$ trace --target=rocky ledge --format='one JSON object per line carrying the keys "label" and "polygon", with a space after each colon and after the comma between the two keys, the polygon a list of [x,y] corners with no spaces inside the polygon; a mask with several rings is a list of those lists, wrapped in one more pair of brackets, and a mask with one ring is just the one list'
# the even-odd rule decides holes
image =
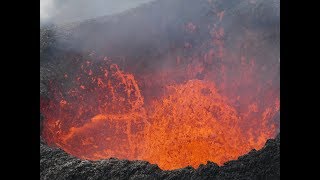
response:
{"label": "rocky ledge", "polygon": [[165,179],[169,180],[178,179],[182,179],[186,180],[190,179],[195,180],[205,179],[216,180],[225,180],[230,179],[234,180],[259,179],[280,179],[280,135],[279,133],[275,139],[269,139],[261,150],[252,150],[247,154],[240,157],[236,160],[230,161],[226,163],[222,166],[218,166],[216,163],[208,161],[206,165],[201,165],[196,169],[190,167],[169,171],[163,171],[156,165],[145,161],[135,160],[137,161],[121,160],[113,158],[97,161],[82,160],[68,154],[60,149],[47,146],[43,139],[40,138],[40,180],[54,179],[59,180],[68,179],[87,180],[128,179],[132,180],[145,179]]}

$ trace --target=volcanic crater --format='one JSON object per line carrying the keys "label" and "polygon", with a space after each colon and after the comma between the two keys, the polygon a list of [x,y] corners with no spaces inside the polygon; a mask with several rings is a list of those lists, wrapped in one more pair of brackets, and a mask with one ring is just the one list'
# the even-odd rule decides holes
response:
{"label": "volcanic crater", "polygon": [[174,178],[183,179],[279,179],[280,123],[280,79],[279,40],[280,36],[279,13],[279,1],[273,0],[233,0],[229,1],[217,0],[208,1],[202,0],[163,0],[150,3],[114,16],[101,17],[81,22],[59,25],[40,29],[40,130],[40,149],[41,179],[170,179]]}

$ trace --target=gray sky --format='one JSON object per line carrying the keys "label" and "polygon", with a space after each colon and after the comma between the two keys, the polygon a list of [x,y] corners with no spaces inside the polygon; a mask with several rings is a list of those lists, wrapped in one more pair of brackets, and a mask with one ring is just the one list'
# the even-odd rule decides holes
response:
{"label": "gray sky", "polygon": [[41,24],[46,23],[63,23],[76,21],[93,18],[95,17],[113,14],[118,13],[131,8],[136,7],[142,4],[154,0],[40,0],[40,20]]}

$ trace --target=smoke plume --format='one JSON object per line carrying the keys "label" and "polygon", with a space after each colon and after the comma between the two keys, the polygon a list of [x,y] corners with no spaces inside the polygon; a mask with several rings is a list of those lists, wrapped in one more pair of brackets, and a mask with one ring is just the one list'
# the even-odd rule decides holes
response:
{"label": "smoke plume", "polygon": [[108,15],[121,12],[128,9],[135,7],[152,0],[116,0],[118,1],[110,0],[40,0],[40,24],[58,24],[71,22],[94,18],[100,16]]}

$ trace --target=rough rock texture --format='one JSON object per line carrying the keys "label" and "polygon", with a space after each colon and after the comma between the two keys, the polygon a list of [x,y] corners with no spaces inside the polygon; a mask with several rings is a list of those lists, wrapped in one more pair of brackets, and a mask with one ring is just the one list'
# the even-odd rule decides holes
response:
{"label": "rough rock texture", "polygon": [[171,171],[163,171],[156,165],[143,161],[137,161],[119,160],[114,158],[98,161],[93,161],[81,160],[68,154],[62,150],[48,147],[41,138],[40,141],[40,179],[44,180],[49,179],[90,179],[94,180],[99,179],[130,179],[134,180],[143,179],[194,179],[230,179],[234,180],[257,179],[280,179],[280,134],[274,139],[268,140],[263,148],[257,151],[253,150],[247,154],[238,158],[238,160],[230,161],[223,166],[219,167],[216,163],[209,162],[205,165],[201,165],[196,169],[189,167]]}

